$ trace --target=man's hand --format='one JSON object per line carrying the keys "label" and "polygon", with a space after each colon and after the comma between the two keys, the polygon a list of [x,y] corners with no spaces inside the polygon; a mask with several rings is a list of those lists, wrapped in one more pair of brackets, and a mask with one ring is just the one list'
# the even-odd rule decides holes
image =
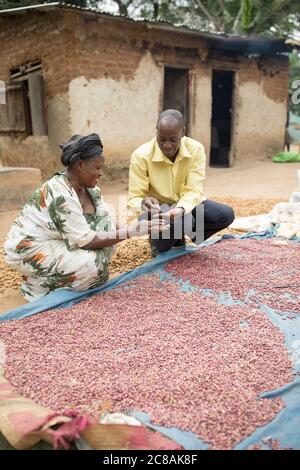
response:
{"label": "man's hand", "polygon": [[147,197],[145,198],[144,198],[141,204],[142,211],[145,212],[150,212],[153,214],[160,212],[160,210],[159,201],[154,197]]}
{"label": "man's hand", "polygon": [[155,215],[155,218],[161,217],[163,219],[167,221],[173,221],[173,220],[184,216],[185,210],[181,207],[175,207],[175,208],[168,211],[160,214],[161,215]]}

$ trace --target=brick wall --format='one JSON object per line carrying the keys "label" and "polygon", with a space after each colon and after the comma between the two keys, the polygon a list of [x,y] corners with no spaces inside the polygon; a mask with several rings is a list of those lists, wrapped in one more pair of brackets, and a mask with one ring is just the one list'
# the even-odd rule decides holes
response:
{"label": "brick wall", "polygon": [[[240,56],[229,56],[208,50],[206,40],[202,38],[149,28],[143,23],[128,22],[121,20],[108,18],[104,19],[93,15],[88,16],[69,11],[65,13],[65,35],[68,39],[68,73],[70,80],[82,75],[88,80],[96,80],[104,77],[119,82],[123,80],[132,81],[143,58],[148,50],[163,78],[163,65],[189,67],[192,71],[190,89],[190,136],[203,141],[209,156],[210,144],[211,95],[211,75],[213,69],[228,69],[236,72],[234,131],[232,150],[232,161],[237,158],[246,159],[252,156],[247,150],[249,146],[249,139],[255,139],[258,158],[269,157],[283,146],[286,101],[288,88],[288,59],[282,56],[257,58],[248,58]],[[243,85],[252,83],[257,85],[262,95],[257,103],[255,115],[249,117],[246,92],[243,92]],[[269,129],[265,125],[265,112],[266,108],[272,114],[277,113],[277,120],[269,120]],[[157,91],[160,110],[162,105],[163,82]],[[143,101],[144,90],[136,90],[136,99]],[[272,102],[283,105],[272,108]],[[142,142],[136,141],[131,150]]]}
{"label": "brick wall", "polygon": [[254,58],[221,56],[212,51],[206,62],[207,67],[211,69],[226,69],[236,72],[233,100],[233,111],[232,144],[230,157],[232,165],[237,160],[267,159],[283,149],[287,108],[288,86],[288,58],[283,56]]}
{"label": "brick wall", "polygon": [[263,85],[264,91],[269,98],[278,102],[285,102],[287,98],[288,88],[288,81],[289,73],[288,58],[283,56],[254,58],[248,58],[240,56],[234,57],[228,57],[212,52],[211,52],[205,64],[208,67],[212,69],[225,69],[237,72],[239,77],[239,86],[246,82],[254,82]]}
{"label": "brick wall", "polygon": [[10,70],[28,62],[41,61],[43,65],[44,76],[46,88],[46,95],[49,100],[58,93],[63,92],[68,90],[68,77],[65,73],[64,66],[66,59],[67,52],[62,35],[63,27],[63,12],[50,12],[46,13],[36,12],[31,12],[30,14],[0,17],[0,42],[1,46],[0,75],[0,79],[6,81],[10,79]]}
{"label": "brick wall", "polygon": [[61,95],[60,101],[63,101],[63,94],[67,94],[69,81],[65,66],[67,54],[66,46],[63,40],[63,12],[41,12],[33,11],[28,14],[0,17],[0,42],[1,46],[0,57],[0,80],[9,81],[11,70],[31,62],[41,62],[45,87],[45,98],[48,114],[48,131],[49,139],[31,136],[26,139],[5,136],[0,138],[0,149],[2,164],[8,166],[31,166],[40,168],[44,177],[60,167],[58,159],[59,152],[57,144],[69,134],[69,126],[68,117],[66,112],[67,104],[60,105],[60,116],[51,110],[58,107],[55,103],[57,95]]}
{"label": "brick wall", "polygon": [[[153,104],[154,113],[148,113],[150,121],[147,126],[155,126],[153,115],[158,112],[162,104],[163,85],[162,81],[164,65],[189,67],[192,71],[190,89],[190,127],[192,136],[204,142],[208,153],[210,144],[211,95],[211,69],[229,69],[237,72],[235,112],[235,133],[237,137],[235,144],[235,154],[238,159],[240,152],[245,157],[246,140],[259,136],[261,156],[266,156],[270,148],[270,140],[275,139],[275,149],[281,145],[284,132],[283,114],[285,110],[281,107],[281,117],[272,131],[267,130],[268,149],[264,144],[264,134],[260,132],[260,124],[252,125],[252,118],[243,119],[248,107],[247,100],[249,84],[262,92],[263,98],[269,105],[273,103],[285,106],[287,95],[288,66],[286,58],[248,59],[241,57],[228,57],[208,51],[205,39],[173,32],[154,29],[144,23],[133,22],[69,10],[58,10],[50,12],[31,12],[26,14],[0,18],[0,43],[4,45],[1,50],[0,71],[0,80],[8,80],[11,69],[31,61],[41,61],[45,80],[45,88],[48,110],[49,140],[42,163],[39,156],[21,152],[25,160],[34,166],[42,168],[44,176],[58,166],[57,159],[58,155],[57,144],[70,134],[71,118],[69,114],[69,87],[71,82],[79,77],[85,77],[82,87],[88,86],[91,80],[109,79],[117,84],[125,82],[132,83],[143,59],[149,53],[153,61],[153,66],[161,77]],[[18,165],[17,152],[10,152],[9,157],[2,156],[4,164]],[[135,100],[143,100],[144,89],[135,89]],[[13,141],[14,148],[21,148],[22,142]],[[136,116],[136,125],[141,125],[141,115]],[[132,150],[141,143],[138,140],[132,144]],[[120,157],[122,158],[122,138],[120,138]],[[121,105],[130,107],[130,102],[125,101]],[[264,108],[264,103],[260,102],[257,108]],[[258,122],[265,120],[263,112]],[[105,110],[105,114],[109,120],[109,110]],[[125,148],[127,158],[130,149]],[[116,122],[109,122],[112,128]],[[115,135],[114,140],[118,139],[119,135]],[[80,108],[75,112],[81,113]],[[89,114],[86,118],[88,124]]]}

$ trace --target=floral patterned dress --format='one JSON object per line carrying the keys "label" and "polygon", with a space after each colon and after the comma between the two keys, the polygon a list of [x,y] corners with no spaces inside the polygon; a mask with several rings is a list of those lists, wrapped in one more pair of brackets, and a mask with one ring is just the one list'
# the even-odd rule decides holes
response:
{"label": "floral patterned dress", "polygon": [[113,248],[109,247],[95,250],[87,250],[81,248],[91,242],[97,232],[108,232],[115,228],[112,218],[102,197],[98,187],[88,189],[95,207],[95,214],[84,214],[82,207],[76,192],[69,180],[64,170],[53,176],[34,192],[13,224],[8,234],[4,247],[6,254],[5,258],[8,264],[22,274],[23,282],[21,286],[21,291],[26,300],[32,301],[58,288],[67,288],[73,290],[83,290],[100,285],[108,280],[109,272],[108,267]]}

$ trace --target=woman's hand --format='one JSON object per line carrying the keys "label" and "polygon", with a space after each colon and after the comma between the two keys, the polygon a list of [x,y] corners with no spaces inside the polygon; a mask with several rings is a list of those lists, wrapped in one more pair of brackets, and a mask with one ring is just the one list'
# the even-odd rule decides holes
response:
{"label": "woman's hand", "polygon": [[161,218],[155,218],[150,221],[146,220],[142,220],[137,222],[132,222],[128,227],[128,233],[129,237],[136,236],[141,236],[151,234],[151,236],[158,234],[169,229],[169,224],[165,223],[167,222]]}
{"label": "woman's hand", "polygon": [[159,233],[169,229],[169,225],[166,221],[160,218],[158,218],[150,221],[146,220],[132,222],[127,226],[120,227],[120,228],[111,232],[98,232],[92,241],[86,245],[81,248],[85,249],[89,249],[93,250],[111,246],[133,236],[141,236],[151,234],[152,237],[159,234]]}

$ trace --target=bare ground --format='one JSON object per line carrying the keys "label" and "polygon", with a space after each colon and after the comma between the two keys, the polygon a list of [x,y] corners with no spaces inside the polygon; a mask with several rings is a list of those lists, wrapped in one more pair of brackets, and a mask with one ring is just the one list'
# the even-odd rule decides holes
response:
{"label": "bare ground", "polygon": [[[237,216],[245,216],[268,212],[277,202],[287,200],[292,192],[298,190],[297,185],[296,170],[300,169],[300,165],[295,163],[285,164],[277,164],[270,162],[256,160],[251,162],[236,164],[233,168],[223,169],[208,168],[205,186],[205,195],[209,198],[231,205],[235,210]],[[9,269],[4,260],[2,247],[4,238],[19,210],[0,213],[0,314],[25,303],[18,290],[20,278],[17,273]],[[119,244],[112,263],[111,274],[116,275],[134,267],[149,259],[151,255],[147,245],[147,241],[128,240]],[[105,176],[101,185],[103,195],[106,201],[115,208],[119,219],[124,221],[123,207],[127,192],[127,170],[123,169],[116,174],[112,172]],[[123,199],[123,205],[120,206],[119,201],[121,195]]]}

